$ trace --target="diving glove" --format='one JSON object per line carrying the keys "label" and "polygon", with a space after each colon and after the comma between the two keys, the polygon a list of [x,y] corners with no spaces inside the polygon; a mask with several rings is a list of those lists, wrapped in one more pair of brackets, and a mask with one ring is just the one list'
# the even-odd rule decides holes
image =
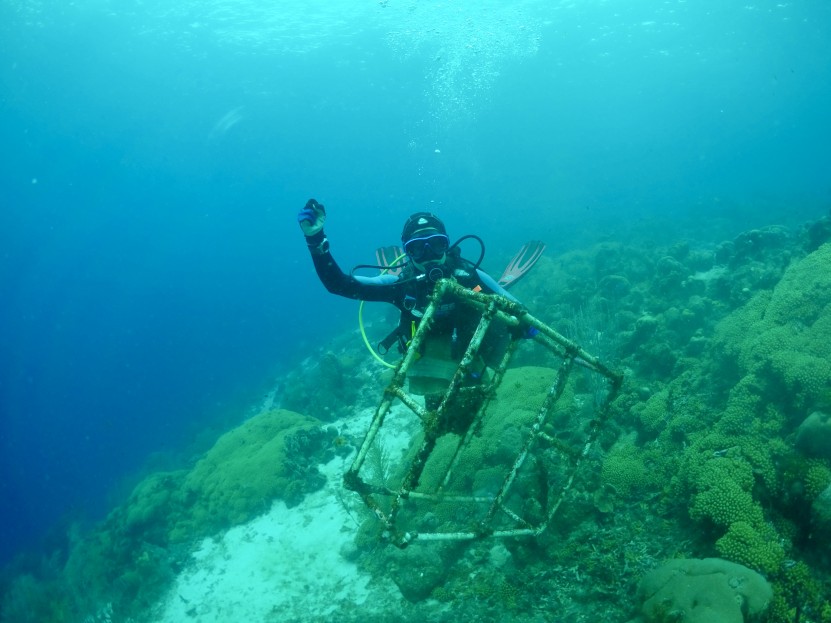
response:
{"label": "diving glove", "polygon": [[322,231],[326,218],[325,207],[314,199],[309,199],[304,208],[298,213],[298,222],[305,236],[308,237],[314,236]]}

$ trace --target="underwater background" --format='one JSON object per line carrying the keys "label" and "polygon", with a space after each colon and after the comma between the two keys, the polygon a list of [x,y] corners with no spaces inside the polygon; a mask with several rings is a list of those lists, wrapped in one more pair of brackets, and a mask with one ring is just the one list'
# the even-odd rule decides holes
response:
{"label": "underwater background", "polygon": [[[304,383],[302,362],[356,329],[356,304],[327,294],[316,278],[295,215],[311,195],[327,205],[331,249],[342,267],[374,262],[374,248],[396,242],[408,214],[427,209],[443,217],[453,238],[474,232],[488,245],[484,267],[496,275],[521,244],[532,237],[546,241],[551,259],[609,240],[651,252],[675,241],[709,248],[748,231],[773,225],[795,228],[823,218],[831,206],[831,4],[819,1],[459,1],[96,1],[1,0],[0,5],[0,393],[0,562],[61,548],[69,527],[100,522],[148,473],[179,468],[204,451],[270,396]],[[526,287],[522,297],[540,315],[560,297],[553,280]],[[697,274],[718,265],[689,264]]]}

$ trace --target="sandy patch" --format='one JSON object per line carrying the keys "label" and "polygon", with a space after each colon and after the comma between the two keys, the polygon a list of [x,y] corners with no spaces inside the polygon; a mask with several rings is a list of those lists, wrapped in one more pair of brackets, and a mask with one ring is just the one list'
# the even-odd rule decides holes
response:
{"label": "sandy patch", "polygon": [[[401,595],[392,582],[374,580],[341,555],[342,548],[351,546],[357,529],[356,522],[344,506],[343,499],[354,494],[343,492],[341,478],[352,459],[335,459],[320,468],[327,477],[327,486],[306,497],[300,505],[288,509],[283,501],[275,502],[268,513],[217,537],[205,539],[194,553],[189,567],[181,573],[163,604],[157,623],[227,623],[231,621],[299,621],[330,620],[335,613],[353,611],[358,608],[365,613],[382,611],[400,601]],[[370,413],[350,422],[348,427],[355,428],[368,423]]]}

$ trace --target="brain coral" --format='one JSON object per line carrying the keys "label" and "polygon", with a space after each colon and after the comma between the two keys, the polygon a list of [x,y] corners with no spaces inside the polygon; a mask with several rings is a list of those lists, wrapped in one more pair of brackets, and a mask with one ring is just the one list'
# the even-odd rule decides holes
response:
{"label": "brain coral", "polygon": [[642,613],[648,623],[668,623],[672,621],[683,621],[687,623],[741,623],[758,620],[765,613],[773,596],[772,588],[763,577],[748,568],[721,559],[710,558],[706,559],[673,559],[646,575],[639,584],[638,594],[643,602]]}

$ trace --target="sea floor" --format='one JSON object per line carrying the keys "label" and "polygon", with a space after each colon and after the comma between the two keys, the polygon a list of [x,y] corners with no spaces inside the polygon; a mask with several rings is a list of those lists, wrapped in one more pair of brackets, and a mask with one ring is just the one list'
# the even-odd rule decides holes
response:
{"label": "sea floor", "polygon": [[283,501],[276,502],[268,513],[246,524],[233,528],[220,537],[205,539],[193,555],[191,564],[177,579],[165,602],[159,623],[178,623],[184,621],[203,623],[225,623],[229,621],[261,621],[330,620],[340,609],[374,608],[391,600],[400,601],[400,593],[392,582],[375,581],[342,556],[342,550],[349,547],[358,528],[334,490],[339,484],[338,476],[343,467],[342,459],[336,459],[323,467],[330,481],[324,488],[306,497],[300,505],[288,509]]}

